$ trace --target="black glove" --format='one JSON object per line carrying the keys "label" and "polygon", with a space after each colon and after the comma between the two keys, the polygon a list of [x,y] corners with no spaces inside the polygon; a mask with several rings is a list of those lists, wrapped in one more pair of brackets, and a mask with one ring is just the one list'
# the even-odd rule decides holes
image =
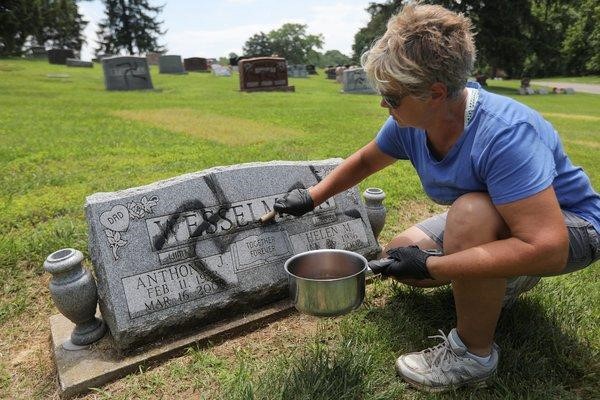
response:
{"label": "black glove", "polygon": [[307,189],[301,188],[299,189],[295,189],[284,195],[283,199],[277,199],[274,204],[274,210],[280,214],[285,213],[298,217],[314,209],[314,203]]}
{"label": "black glove", "polygon": [[380,273],[384,276],[392,276],[399,279],[415,279],[419,280],[426,279],[433,279],[426,266],[426,260],[431,256],[440,256],[444,254],[438,250],[421,250],[415,245],[407,247],[398,247],[387,251],[388,258],[370,261],[369,266],[375,275]]}

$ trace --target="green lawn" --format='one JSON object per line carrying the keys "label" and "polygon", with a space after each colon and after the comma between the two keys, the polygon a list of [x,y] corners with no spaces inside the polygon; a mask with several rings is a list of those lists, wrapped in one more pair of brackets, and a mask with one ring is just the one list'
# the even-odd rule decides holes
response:
{"label": "green lawn", "polygon": [[[308,160],[347,156],[372,139],[387,114],[376,96],[339,94],[340,86],[321,75],[292,80],[296,93],[239,93],[237,76],[220,79],[209,74],[159,75],[155,67],[151,73],[156,91],[105,92],[101,68],[77,69],[36,61],[0,60],[0,398],[57,398],[56,377],[50,351],[48,317],[56,312],[47,289],[49,278],[41,266],[46,256],[61,247],[75,247],[87,255],[87,228],[83,211],[84,197],[95,192],[119,190],[215,166],[268,160]],[[444,395],[427,395],[408,389],[394,374],[393,364],[397,355],[433,344],[426,337],[455,326],[451,292],[447,289],[413,290],[386,281],[370,284],[365,305],[351,315],[325,320],[296,314],[251,333],[204,349],[190,348],[187,354],[106,386],[85,398],[127,398],[319,399],[540,398],[600,398],[600,276],[597,265],[571,275],[546,279],[501,317],[496,340],[502,349],[499,373],[490,389],[475,391],[464,390]],[[489,81],[491,90],[517,98],[543,113],[556,127],[573,162],[586,170],[596,189],[600,188],[600,96],[588,94],[533,96],[517,96],[518,81]],[[387,192],[388,219],[381,238],[384,243],[398,232],[440,209],[426,198],[410,163],[398,163],[361,183],[361,190],[373,185]]]}

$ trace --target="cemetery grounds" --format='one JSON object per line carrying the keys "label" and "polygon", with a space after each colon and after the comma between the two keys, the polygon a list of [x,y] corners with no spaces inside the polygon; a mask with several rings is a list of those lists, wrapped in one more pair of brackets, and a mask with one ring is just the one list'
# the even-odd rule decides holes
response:
{"label": "cemetery grounds", "polygon": [[[83,251],[90,268],[83,204],[86,196],[99,191],[114,191],[216,166],[268,160],[312,160],[347,156],[372,139],[387,115],[377,96],[340,94],[340,85],[319,75],[304,79],[290,79],[296,93],[239,93],[238,77],[218,78],[209,74],[159,75],[155,66],[151,70],[155,91],[109,92],[104,89],[101,67],[97,63],[93,69],[68,68],[41,61],[0,60],[0,398],[59,398],[49,339],[49,316],[57,313],[47,288],[50,277],[41,266],[48,253],[69,246]],[[406,399],[453,398],[494,399],[600,398],[600,274],[597,263],[578,273],[545,279],[501,316],[496,339],[502,350],[499,372],[488,389],[435,395],[414,392],[395,377],[394,360],[401,353],[420,350],[435,343],[426,337],[454,327],[451,291],[447,288],[416,290],[386,281],[376,281],[368,287],[365,305],[351,314],[329,320],[295,314],[259,329],[203,348],[190,347],[184,356],[151,366],[82,396],[87,399],[173,398],[238,399]],[[491,91],[512,96],[540,111],[556,127],[573,162],[586,170],[596,190],[600,190],[600,96],[590,94],[517,96],[518,81],[489,81]],[[409,162],[400,162],[361,183],[360,188],[381,187],[387,194],[388,220],[379,240],[383,243],[416,222],[443,209],[427,199]]]}

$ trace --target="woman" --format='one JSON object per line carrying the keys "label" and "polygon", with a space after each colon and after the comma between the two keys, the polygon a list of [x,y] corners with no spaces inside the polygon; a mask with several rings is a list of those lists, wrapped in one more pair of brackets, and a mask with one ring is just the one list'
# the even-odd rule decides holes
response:
{"label": "woman", "polygon": [[[400,159],[408,159],[414,165],[427,195],[437,203],[450,205],[448,212],[428,219],[404,231],[386,246],[387,257],[370,263],[373,269],[410,285],[425,287],[452,284],[458,323],[439,345],[420,352],[401,355],[396,362],[397,373],[412,385],[428,391],[440,391],[465,385],[482,385],[495,372],[498,361],[498,348],[492,339],[502,307],[539,281],[539,277],[571,272],[589,265],[600,258],[600,199],[582,169],[573,166],[563,150],[557,132],[537,112],[511,99],[486,92],[478,84],[466,83],[475,59],[472,25],[468,19],[438,6],[408,4],[388,22],[387,31],[362,58],[363,65],[373,85],[382,95],[381,106],[389,109],[390,116],[373,141],[353,154],[315,186],[290,192],[274,206],[278,212],[300,216],[333,195],[353,186],[363,179]],[[426,249],[444,250],[437,254]]]}

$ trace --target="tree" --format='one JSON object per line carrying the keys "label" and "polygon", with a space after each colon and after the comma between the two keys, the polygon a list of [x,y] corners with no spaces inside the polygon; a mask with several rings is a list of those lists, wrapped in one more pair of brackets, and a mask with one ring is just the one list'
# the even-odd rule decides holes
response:
{"label": "tree", "polygon": [[160,30],[163,22],[156,19],[164,6],[150,6],[148,0],[103,0],[105,7],[105,18],[98,25],[96,54],[118,54],[124,50],[131,54],[139,54],[147,52],[161,52],[165,49],[158,44],[158,37],[166,32]]}
{"label": "tree", "polygon": [[313,53],[315,48],[321,48],[323,43],[323,36],[307,34],[306,31],[307,25],[300,24],[286,23],[281,28],[271,31],[266,34],[261,32],[250,37],[246,42],[243,48],[245,54],[249,56],[267,56],[276,54],[278,56],[286,58],[288,62],[293,64],[306,63],[308,59]]}
{"label": "tree", "polygon": [[44,28],[35,35],[35,38],[38,43],[45,43],[54,48],[66,48],[80,51],[85,39],[83,35],[83,31],[88,22],[84,20],[78,9],[76,2],[72,0],[59,0],[55,1],[47,2],[48,6],[42,13],[41,18],[45,21]]}
{"label": "tree", "polygon": [[588,74],[600,72],[600,4],[595,0],[583,0],[578,2],[578,6],[574,11],[577,16],[576,20],[566,29],[565,38],[562,44],[561,52],[565,58],[566,72],[569,74]]}
{"label": "tree", "polygon": [[84,41],[83,31],[87,23],[78,12],[78,7],[75,0],[5,0],[0,5],[0,55],[22,55],[24,44],[30,43],[42,46],[48,45],[54,47],[69,48],[79,52]]}
{"label": "tree", "polygon": [[[596,0],[514,0],[507,2],[484,0],[423,0],[424,3],[439,4],[451,10],[462,13],[471,19],[474,25],[476,34],[475,38],[478,51],[477,68],[493,75],[497,69],[503,69],[513,76],[530,75],[542,76],[547,74],[572,73],[589,73],[598,69],[600,62],[600,6]],[[388,1],[384,3],[371,3],[366,10],[372,15],[368,25],[355,34],[353,59],[357,62],[362,53],[370,47],[373,42],[385,32],[387,22],[391,16],[400,11],[404,1]]]}
{"label": "tree", "polygon": [[243,52],[246,56],[255,57],[269,56],[273,54],[273,50],[271,46],[271,42],[267,34],[260,32],[250,37],[245,43],[243,47]]}

